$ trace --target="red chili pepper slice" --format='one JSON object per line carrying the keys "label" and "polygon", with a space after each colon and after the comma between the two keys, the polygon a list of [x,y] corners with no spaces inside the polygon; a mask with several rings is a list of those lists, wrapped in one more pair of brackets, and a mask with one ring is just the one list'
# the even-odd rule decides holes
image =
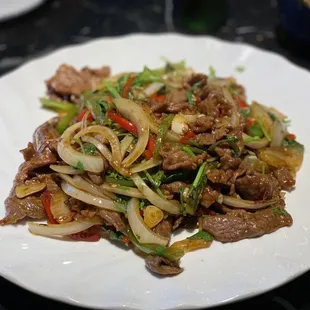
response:
{"label": "red chili pepper slice", "polygon": [[126,236],[123,236],[122,241],[127,244],[129,244],[130,243],[130,239]]}
{"label": "red chili pepper slice", "polygon": [[107,114],[108,117],[112,120],[117,123],[124,129],[133,134],[137,135],[138,133],[136,126],[130,122],[119,115],[115,113],[108,111]]}
{"label": "red chili pepper slice", "polygon": [[251,119],[247,122],[247,126],[248,128],[252,126],[256,121],[254,118],[252,119]]}
{"label": "red chili pepper slice", "polygon": [[296,135],[291,133],[287,135],[287,138],[293,140],[297,139],[296,138]]}
{"label": "red chili pepper slice", "polygon": [[188,141],[190,139],[196,136],[194,132],[193,131],[189,131],[180,139],[180,143],[184,143]]}
{"label": "red chili pepper slice", "polygon": [[164,95],[159,95],[155,94],[151,96],[155,101],[160,102],[164,101],[166,98],[166,96]]}
{"label": "red chili pepper slice", "polygon": [[241,108],[247,108],[248,106],[245,101],[243,101],[240,97],[236,96],[235,95],[235,99],[236,99],[238,103]]}
{"label": "red chili pepper slice", "polygon": [[126,83],[123,88],[123,92],[122,94],[124,98],[128,98],[130,89],[134,80],[135,80],[136,76],[132,76],[134,77],[130,77]]}
{"label": "red chili pepper slice", "polygon": [[58,223],[54,218],[51,212],[51,202],[52,194],[48,191],[46,190],[41,194],[40,199],[43,205],[48,218],[48,222],[51,224],[58,224]]}
{"label": "red chili pepper slice", "polygon": [[147,159],[151,159],[153,155],[154,150],[156,142],[155,142],[154,138],[150,137],[149,138],[146,151],[145,152],[145,156]]}
{"label": "red chili pepper slice", "polygon": [[99,234],[93,233],[88,230],[86,230],[75,234],[71,234],[70,237],[72,239],[78,241],[96,242],[100,240],[101,238],[101,236]]}
{"label": "red chili pepper slice", "polygon": [[[85,109],[83,110],[78,114],[77,119],[78,121],[82,121],[83,118],[88,111],[88,109]],[[87,120],[92,121],[93,119],[92,115],[91,114],[90,112],[87,117]]]}

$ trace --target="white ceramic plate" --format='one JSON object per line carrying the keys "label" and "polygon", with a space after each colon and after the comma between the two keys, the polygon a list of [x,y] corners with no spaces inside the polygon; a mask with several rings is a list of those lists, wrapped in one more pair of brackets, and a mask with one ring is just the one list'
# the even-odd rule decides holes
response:
{"label": "white ceramic plate", "polygon": [[0,20],[6,20],[13,17],[26,13],[35,8],[44,2],[44,0],[0,0]]}
{"label": "white ceramic plate", "polygon": [[[214,306],[252,296],[274,288],[310,269],[310,213],[309,184],[310,162],[306,151],[303,167],[298,175],[296,190],[287,195],[287,207],[294,219],[293,226],[259,238],[224,245],[214,242],[211,248],[188,254],[181,260],[185,271],[177,277],[160,279],[152,275],[145,269],[143,260],[128,251],[123,250],[104,240],[98,243],[66,242],[31,235],[25,226],[0,227],[1,248],[0,263],[0,274],[15,283],[39,294],[77,305],[104,309],[184,309]],[[189,65],[202,72],[208,72],[209,64],[215,67],[218,76],[237,75],[240,82],[246,86],[249,98],[278,108],[292,119],[292,130],[309,150],[310,114],[310,74],[277,55],[262,51],[247,45],[228,43],[205,37],[190,37],[175,35],[133,35],[120,38],[102,39],[87,44],[65,48],[43,58],[31,62],[0,79],[1,104],[0,109],[0,126],[2,150],[0,154],[0,196],[3,201],[8,194],[15,174],[22,158],[18,150],[26,146],[35,128],[53,115],[41,109],[37,98],[45,92],[44,80],[51,76],[60,64],[68,63],[78,67],[89,65],[94,67],[106,64],[111,66],[114,73],[130,70],[141,70],[145,64],[152,68],[162,65],[159,57],[164,56],[173,61],[185,59]],[[235,68],[241,64],[247,69],[241,74],[235,73]],[[0,216],[4,214],[4,209],[0,207]],[[183,235],[178,235],[178,239],[183,239]]]}

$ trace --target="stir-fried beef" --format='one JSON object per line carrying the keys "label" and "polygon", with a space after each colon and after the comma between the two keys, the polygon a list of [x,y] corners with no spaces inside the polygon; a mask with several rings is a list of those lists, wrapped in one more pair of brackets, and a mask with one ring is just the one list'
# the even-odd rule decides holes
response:
{"label": "stir-fried beef", "polygon": [[212,129],[214,123],[214,119],[212,116],[208,116],[202,115],[197,118],[194,123],[191,123],[190,126],[191,130],[195,132],[196,133],[203,133],[208,131]]}
{"label": "stir-fried beef", "polygon": [[20,166],[14,181],[14,185],[9,196],[5,201],[6,215],[4,219],[0,221],[1,225],[14,223],[26,217],[37,218],[39,219],[45,217],[45,212],[39,197],[30,196],[21,199],[16,197],[15,192],[15,187],[19,185],[26,184],[39,181],[48,184],[48,189],[52,192],[54,184],[55,184],[49,176],[41,175],[39,169],[43,168],[49,165],[57,162],[58,157],[56,152],[55,142],[58,137],[58,135],[53,127],[55,120],[51,120],[38,127],[35,132],[33,138],[33,143],[28,143],[27,148],[21,150],[25,160]]}
{"label": "stir-fried beef", "polygon": [[167,195],[171,195],[179,193],[181,188],[184,186],[186,186],[186,183],[180,181],[176,181],[168,184],[165,184],[161,186],[161,190]]}
{"label": "stir-fried beef", "polygon": [[225,171],[220,169],[211,169],[207,174],[208,180],[209,180],[214,183],[217,183],[225,185],[231,185],[231,179],[233,178],[234,174],[233,170],[229,170]]}
{"label": "stir-fried beef", "polygon": [[168,143],[164,143],[160,150],[160,154],[164,160],[162,165],[164,170],[173,170],[182,169],[195,170],[198,166],[202,164],[204,159],[206,159],[208,155],[206,153],[197,155],[195,156],[191,156],[182,150],[181,146],[174,144]]}
{"label": "stir-fried beef", "polygon": [[121,216],[118,212],[110,211],[102,209],[101,208],[98,212],[98,215],[103,218],[108,225],[110,225],[114,226],[117,231],[121,231],[125,229],[126,227],[126,225],[123,220]]}
{"label": "stir-fried beef", "polygon": [[201,202],[200,200],[201,205],[202,205],[207,208],[209,207],[215,202],[219,195],[219,191],[212,188],[211,186],[207,185],[204,189],[202,193]]}
{"label": "stir-fried beef", "polygon": [[180,274],[183,270],[183,268],[180,268],[179,264],[179,260],[172,261],[163,257],[157,256],[148,256],[145,261],[146,263],[146,267],[153,272],[157,274],[164,275],[175,275]]}
{"label": "stir-fried beef", "polygon": [[227,153],[221,157],[220,160],[221,165],[221,169],[226,170],[233,169],[237,169],[241,162],[241,160],[240,158],[232,157],[232,155]]}
{"label": "stir-fried beef", "polygon": [[165,219],[164,219],[153,229],[154,231],[154,232],[164,237],[170,237],[172,230],[172,225],[169,220]]}
{"label": "stir-fried beef", "polygon": [[276,212],[271,208],[253,213],[246,212],[245,210],[234,210],[224,215],[202,217],[200,221],[201,228],[213,235],[215,239],[221,242],[235,242],[247,238],[252,238],[271,233],[282,227],[288,226],[292,226],[292,218],[289,214]]}
{"label": "stir-fried beef", "polygon": [[200,74],[195,74],[191,76],[187,83],[191,86],[193,86],[198,83],[199,83],[199,87],[197,88],[202,88],[206,85],[207,85],[208,78],[207,75],[198,73]]}
{"label": "stir-fried beef", "polygon": [[279,183],[277,179],[273,175],[269,174],[263,175],[259,173],[256,173],[252,175],[246,175],[238,178],[235,183],[236,191],[240,194],[242,198],[250,200],[264,200],[269,199],[273,197],[278,196],[279,192]]}
{"label": "stir-fried beef", "polygon": [[87,90],[94,90],[101,83],[103,79],[108,77],[110,74],[110,67],[103,67],[99,69],[94,69],[84,68],[80,71],[78,71],[73,67],[69,65],[64,64],[59,67],[57,71],[53,77],[46,81],[47,87],[50,93],[54,93],[60,96],[69,96],[67,95],[79,96],[83,92]]}
{"label": "stir-fried beef", "polygon": [[282,167],[280,168],[275,170],[273,174],[275,174],[274,175],[278,181],[281,188],[285,190],[291,190],[295,185],[295,181],[292,175],[287,167]]}

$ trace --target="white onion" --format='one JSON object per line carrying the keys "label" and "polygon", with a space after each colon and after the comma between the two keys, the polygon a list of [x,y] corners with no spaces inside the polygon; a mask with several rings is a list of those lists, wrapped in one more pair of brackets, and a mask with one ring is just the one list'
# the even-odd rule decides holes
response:
{"label": "white onion", "polygon": [[64,181],[61,184],[61,186],[62,190],[68,195],[76,199],[84,202],[88,204],[93,205],[97,207],[106,209],[114,211],[120,212],[119,208],[115,205],[113,201],[97,196],[87,193],[75,187]]}
{"label": "white onion", "polygon": [[133,197],[142,199],[146,198],[144,196],[138,189],[124,186],[119,186],[116,184],[103,183],[100,187],[105,190],[110,192],[126,196],[131,197]]}
{"label": "white onion", "polygon": [[68,196],[62,191],[60,190],[52,194],[51,199],[50,209],[54,219],[59,223],[67,223],[72,221],[72,215],[69,207],[66,203]]}
{"label": "white onion", "polygon": [[[255,149],[260,149],[266,147],[269,143],[269,142],[266,138],[262,138],[262,139],[256,141],[248,142],[244,142],[245,145],[250,148]],[[243,140],[251,138],[250,136],[244,133],[242,133]]]}
{"label": "white onion", "polygon": [[80,174],[84,173],[84,172],[78,169],[73,168],[72,166],[62,165],[54,165],[54,164],[49,166],[53,171],[64,174],[72,174],[70,175]]}
{"label": "white onion", "polygon": [[[156,134],[158,134],[158,131],[159,125],[154,122],[151,117],[149,113],[149,109],[146,109],[148,108],[144,106],[143,108],[145,112],[145,116],[146,115],[150,130],[152,132]],[[170,130],[167,131],[166,137],[167,141],[170,141],[179,142],[182,137],[182,136],[177,134]]]}
{"label": "white onion", "polygon": [[274,120],[271,130],[271,141],[270,146],[273,147],[280,147],[287,133],[286,133],[282,124],[277,118],[276,120]]}
{"label": "white onion", "polygon": [[240,117],[238,110],[239,110],[239,107],[237,107],[237,103],[236,102],[232,97],[230,93],[226,87],[224,87],[222,88],[223,94],[225,98],[230,104],[232,108],[231,117],[231,122],[233,127],[237,127],[239,125],[239,121]]}
{"label": "white onion", "polygon": [[144,162],[143,162],[131,167],[130,172],[132,173],[136,173],[147,170],[154,167],[159,165],[161,164],[161,160],[156,159],[152,158],[148,160]]}
{"label": "white onion", "polygon": [[120,144],[117,136],[114,131],[107,127],[98,125],[93,125],[95,126],[90,126],[82,130],[74,136],[74,139],[78,139],[85,135],[89,134],[90,133],[97,133],[108,140],[111,147],[112,153],[112,158],[109,162],[115,166],[120,166],[121,162],[121,157]]}
{"label": "white onion", "polygon": [[180,212],[180,207],[178,203],[175,203],[163,198],[148,187],[146,183],[143,180],[138,174],[132,174],[131,178],[140,191],[145,197],[148,200],[154,205],[167,212],[173,214],[179,214]]}
{"label": "white onion", "polygon": [[79,176],[75,176],[73,179],[74,184],[73,186],[77,187],[77,188],[87,192],[96,196],[98,196],[107,199],[115,199],[115,195],[114,194],[112,198],[111,195],[106,193],[106,191],[102,190],[99,186],[95,185],[95,184],[88,181]]}
{"label": "white onion", "polygon": [[157,244],[165,246],[169,243],[169,238],[163,237],[155,233],[146,226],[140,214],[139,206],[139,202],[136,198],[132,198],[128,203],[127,209],[128,215],[128,221],[133,233],[141,245],[142,244]]}
{"label": "white onion", "polygon": [[93,137],[89,136],[83,136],[81,139],[83,142],[92,143],[100,152],[110,163],[112,160],[112,155],[109,149],[101,142],[97,139]]}
{"label": "white onion", "polygon": [[92,156],[80,153],[74,149],[71,145],[71,141],[72,137],[76,130],[81,128],[82,124],[80,122],[68,127],[62,135],[59,143],[57,149],[58,153],[62,160],[71,166],[76,167],[79,162],[82,163],[84,170],[95,173],[102,172],[104,169],[103,159],[99,156]]}
{"label": "white onion", "polygon": [[27,222],[28,226],[31,233],[44,236],[64,236],[73,234],[78,233],[87,229],[95,225],[96,224],[84,222],[75,221],[73,222],[61,224],[48,224],[50,225],[36,223],[34,222]]}
{"label": "white onion", "polygon": [[149,124],[142,108],[137,104],[134,101],[122,98],[115,98],[114,102],[118,111],[127,119],[131,121],[136,127],[138,132],[138,140],[133,150],[122,162],[125,167],[128,167],[140,157],[143,153],[147,145],[149,137]]}
{"label": "white onion", "polygon": [[126,135],[123,139],[120,144],[121,152],[122,159],[123,159],[128,149],[132,142],[133,142],[134,138],[132,135]]}
{"label": "white onion", "polygon": [[150,96],[154,95],[155,94],[163,87],[164,87],[164,84],[159,82],[153,82],[144,89],[144,94],[149,97]]}
{"label": "white onion", "polygon": [[231,207],[238,208],[240,208],[250,210],[254,210],[261,209],[276,203],[279,199],[273,199],[260,202],[259,201],[255,201],[239,199],[234,197],[224,195],[220,194],[217,200],[220,203],[222,203]]}
{"label": "white onion", "polygon": [[189,128],[188,124],[187,124],[185,119],[180,114],[176,114],[173,119],[171,126],[171,130],[177,134],[182,135],[184,135],[189,129]]}
{"label": "white onion", "polygon": [[201,116],[203,116],[203,114],[200,115],[196,114],[187,114],[179,113],[180,116],[184,119],[187,124],[190,124],[195,123],[195,122],[197,119],[198,118]]}

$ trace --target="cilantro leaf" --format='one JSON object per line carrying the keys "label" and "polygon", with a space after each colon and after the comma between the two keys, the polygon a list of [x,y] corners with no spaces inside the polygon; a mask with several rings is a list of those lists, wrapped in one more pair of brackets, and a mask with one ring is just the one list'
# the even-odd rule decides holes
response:
{"label": "cilantro leaf", "polygon": [[88,143],[84,145],[84,149],[86,154],[89,155],[97,155],[95,144],[94,146],[92,143]]}
{"label": "cilantro leaf", "polygon": [[80,161],[78,161],[75,167],[77,169],[84,171],[84,166],[82,162]]}
{"label": "cilantro leaf", "polygon": [[192,105],[196,104],[196,100],[195,100],[192,92],[188,91],[186,94],[187,96],[188,102]]}
{"label": "cilantro leaf", "polygon": [[245,67],[243,66],[237,66],[235,69],[236,72],[241,73],[245,71]]}

